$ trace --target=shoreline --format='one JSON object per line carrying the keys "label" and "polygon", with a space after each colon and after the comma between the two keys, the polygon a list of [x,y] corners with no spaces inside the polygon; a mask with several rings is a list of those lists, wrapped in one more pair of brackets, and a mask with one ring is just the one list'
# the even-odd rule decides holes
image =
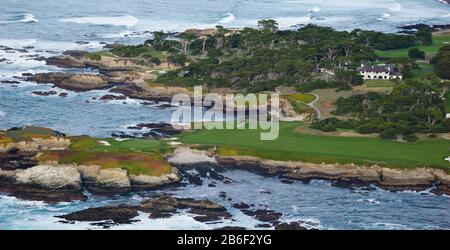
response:
{"label": "shoreline", "polygon": [[[271,160],[248,156],[220,156],[211,150],[207,151],[194,150],[187,147],[180,147],[172,154],[167,157],[168,161],[176,167],[190,167],[201,164],[206,164],[252,171],[263,176],[277,176],[288,179],[295,180],[299,180],[307,183],[312,180],[323,180],[335,182],[338,186],[345,186],[358,185],[367,186],[373,184],[383,189],[393,191],[403,191],[407,190],[422,191],[434,187],[432,193],[439,195],[450,195],[450,175],[439,169],[425,168],[419,168],[412,170],[393,169],[376,165],[372,166],[359,166],[352,164],[319,164],[295,161],[290,161],[286,162]],[[179,160],[187,155],[196,156],[195,160],[190,159],[185,161]]]}

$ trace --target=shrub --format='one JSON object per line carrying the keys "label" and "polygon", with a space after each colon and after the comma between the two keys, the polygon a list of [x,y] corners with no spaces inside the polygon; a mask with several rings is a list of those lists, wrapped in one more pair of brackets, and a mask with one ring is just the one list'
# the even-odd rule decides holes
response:
{"label": "shrub", "polygon": [[403,140],[408,142],[410,143],[414,143],[418,141],[419,139],[416,135],[412,134],[407,134],[409,135],[404,135],[402,138]]}
{"label": "shrub", "polygon": [[100,61],[102,57],[101,58],[101,54],[95,53],[86,53],[85,56],[87,59],[96,61]]}
{"label": "shrub", "polygon": [[379,136],[380,138],[388,140],[392,140],[397,139],[397,135],[398,133],[396,129],[388,128],[390,129],[387,129],[381,132]]}
{"label": "shrub", "polygon": [[409,50],[408,54],[410,58],[415,59],[425,59],[425,52],[420,50],[421,49],[415,48],[413,48]]}

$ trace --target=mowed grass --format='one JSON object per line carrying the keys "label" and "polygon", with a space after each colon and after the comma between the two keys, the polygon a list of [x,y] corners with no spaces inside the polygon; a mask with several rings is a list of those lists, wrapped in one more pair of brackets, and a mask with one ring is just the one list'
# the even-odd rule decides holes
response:
{"label": "mowed grass", "polygon": [[425,139],[413,144],[401,142],[383,140],[379,138],[343,137],[308,135],[295,132],[295,129],[303,124],[298,122],[281,122],[280,127],[280,134],[277,140],[269,141],[260,141],[260,130],[205,130],[186,134],[180,137],[180,141],[187,144],[193,144],[214,145],[218,146],[217,152],[222,155],[245,155],[284,161],[303,161],[319,163],[323,162],[330,163],[350,163],[370,165],[375,164],[393,167],[411,168],[421,166],[440,168],[449,171],[450,163],[444,160],[450,153],[450,141],[439,139]]}
{"label": "mowed grass", "polygon": [[423,46],[416,46],[408,48],[389,50],[376,50],[377,55],[381,57],[385,58],[404,57],[402,58],[408,57],[408,53],[411,48],[418,48],[423,51],[428,55],[432,56],[436,55],[440,48],[446,44],[450,44],[450,34],[446,34],[444,35],[437,35],[433,36],[433,42],[431,45]]}
{"label": "mowed grass", "polygon": [[317,98],[314,95],[306,93],[296,93],[294,94],[289,94],[284,97],[288,98],[290,100],[299,101],[307,104],[312,102]]}
{"label": "mowed grass", "polygon": [[394,87],[396,84],[396,82],[391,80],[368,80],[364,81],[364,83],[367,87],[371,88],[378,87]]}
{"label": "mowed grass", "polygon": [[17,142],[20,141],[29,141],[33,139],[33,138],[48,139],[50,138],[59,136],[59,134],[53,130],[48,128],[39,127],[33,126],[27,126],[23,128],[8,130],[4,132],[6,136],[10,137],[12,140]]}
{"label": "mowed grass", "polygon": [[37,159],[41,162],[55,161],[61,164],[97,165],[104,169],[115,168],[127,169],[131,175],[142,175],[159,176],[163,174],[167,174],[172,172],[171,166],[162,156],[163,153],[167,152],[171,149],[164,141],[160,141],[133,139],[122,141],[118,141],[114,139],[98,139],[87,137],[71,137],[72,143],[69,149],[61,151],[46,151]]}

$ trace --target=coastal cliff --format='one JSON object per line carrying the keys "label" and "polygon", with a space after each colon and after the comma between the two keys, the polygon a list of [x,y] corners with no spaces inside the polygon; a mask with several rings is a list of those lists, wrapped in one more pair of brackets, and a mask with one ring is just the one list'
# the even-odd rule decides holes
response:
{"label": "coastal cliff", "polygon": [[[53,201],[84,199],[83,192],[86,190],[94,194],[108,195],[121,194],[132,191],[154,189],[169,184],[178,182],[180,178],[178,171],[153,154],[141,154],[129,152],[118,153],[98,154],[72,149],[74,144],[98,143],[89,139],[71,138],[48,129],[35,127],[25,127],[0,132],[0,189],[19,197],[38,200]],[[93,157],[85,162],[77,159],[84,159],[89,155]],[[116,165],[111,165],[111,160],[115,161]],[[141,168],[129,168],[135,165]]]}
{"label": "coastal cliff", "polygon": [[407,190],[422,191],[434,187],[432,193],[450,195],[450,176],[444,170],[425,168],[417,168],[409,170],[383,167],[375,165],[371,166],[358,166],[354,164],[321,164],[293,161],[277,161],[248,156],[224,156],[216,154],[214,150],[202,151],[183,147],[174,151],[174,153],[168,157],[168,161],[177,166],[192,166],[198,164],[209,164],[242,169],[256,172],[262,174],[279,176],[288,179],[298,180],[306,182],[316,179],[332,181],[338,185],[342,185],[346,186],[355,184],[360,185],[368,185],[373,184],[383,189],[395,191]]}

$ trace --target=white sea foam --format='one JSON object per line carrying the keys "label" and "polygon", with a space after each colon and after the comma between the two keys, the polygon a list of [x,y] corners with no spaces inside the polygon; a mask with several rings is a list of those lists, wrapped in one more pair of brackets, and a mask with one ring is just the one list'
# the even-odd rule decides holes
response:
{"label": "white sea foam", "polygon": [[21,19],[13,20],[0,21],[0,24],[5,24],[22,23],[34,23],[39,22],[39,20],[35,18],[36,17],[32,14],[28,13],[21,16]]}
{"label": "white sea foam", "polygon": [[397,12],[401,10],[402,9],[402,5],[395,1],[393,1],[393,4],[388,8],[390,11]]}
{"label": "white sea foam", "polygon": [[75,17],[62,19],[61,21],[74,23],[81,24],[103,25],[124,26],[131,27],[136,25],[139,21],[136,17],[129,15],[125,15],[127,16],[107,17]]}
{"label": "white sea foam", "polygon": [[377,20],[381,21],[386,19],[392,16],[390,13],[384,13],[382,16],[377,19]]}
{"label": "white sea foam", "polygon": [[229,12],[230,13],[226,13],[226,17],[222,18],[219,22],[221,24],[227,24],[235,21],[236,20],[236,16],[235,18],[234,14]]}
{"label": "white sea foam", "polygon": [[276,18],[276,20],[278,23],[280,28],[289,28],[289,27],[301,24],[307,24],[311,22],[312,21],[312,17],[309,15],[305,16],[295,17],[286,17]]}
{"label": "white sea foam", "polygon": [[308,10],[311,12],[317,12],[315,13],[320,12],[321,8],[316,6]]}

